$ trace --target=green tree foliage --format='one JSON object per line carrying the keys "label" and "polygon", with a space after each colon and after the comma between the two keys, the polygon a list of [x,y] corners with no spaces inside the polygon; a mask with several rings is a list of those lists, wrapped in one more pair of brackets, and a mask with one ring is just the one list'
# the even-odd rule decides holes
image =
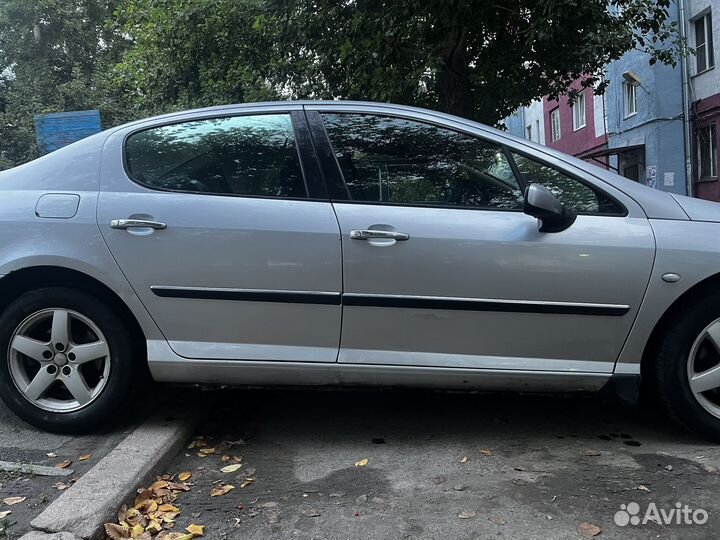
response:
{"label": "green tree foliage", "polygon": [[440,0],[177,0],[128,0],[119,13],[124,28],[137,42],[120,67],[120,81],[154,110],[272,97],[348,98],[398,102],[430,107],[493,124],[518,107],[541,95],[557,96],[566,92],[571,82],[582,77],[587,85],[601,85],[602,67],[634,47],[648,51],[650,60],[673,63],[681,46],[674,24],[667,23],[670,0]]}
{"label": "green tree foliage", "polygon": [[0,169],[21,163],[37,156],[33,118],[35,114],[96,108],[101,109],[105,123],[112,124],[123,118],[123,111],[113,98],[114,92],[109,76],[115,64],[120,61],[127,40],[106,24],[116,8],[115,0],[0,0]]}

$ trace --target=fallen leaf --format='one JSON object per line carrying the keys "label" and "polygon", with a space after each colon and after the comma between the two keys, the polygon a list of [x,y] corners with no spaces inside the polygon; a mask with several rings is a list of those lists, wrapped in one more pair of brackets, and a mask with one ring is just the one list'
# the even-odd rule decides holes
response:
{"label": "fallen leaf", "polygon": [[235,462],[239,462],[238,463],[242,461],[242,456],[233,455],[232,458]]}
{"label": "fallen leaf", "polygon": [[458,514],[458,518],[464,519],[468,519],[472,518],[476,516],[476,512],[474,511],[463,511]]}
{"label": "fallen leaf", "polygon": [[591,538],[596,536],[601,533],[602,529],[597,526],[587,522],[582,522],[584,523],[579,524],[577,528],[579,534],[584,537]]}
{"label": "fallen leaf", "polygon": [[357,467],[362,467],[367,466],[369,462],[368,458],[364,458],[354,463],[356,464],[353,464]]}
{"label": "fallen leaf", "polygon": [[704,467],[707,473],[716,473],[718,472],[718,468],[714,466],[710,465],[708,465]]}
{"label": "fallen leaf", "polygon": [[137,523],[129,530],[131,538],[139,538],[142,534],[146,532],[144,527],[141,524]]}
{"label": "fallen leaf", "polygon": [[481,449],[480,452],[481,455],[486,456],[492,456],[493,454],[493,452],[491,450],[487,449]]}
{"label": "fallen leaf", "polygon": [[56,488],[58,490],[64,490],[72,486],[75,482],[74,478],[73,480],[70,481],[66,483],[64,482],[59,482],[55,483],[52,487]]}
{"label": "fallen leaf", "polygon": [[26,497],[22,497],[16,496],[18,497],[10,497],[3,499],[3,503],[10,506],[11,505],[15,505],[21,503],[26,500]]}
{"label": "fallen leaf", "polygon": [[221,461],[224,463],[228,462],[231,459],[229,455],[224,455],[221,457]]}
{"label": "fallen leaf", "polygon": [[453,489],[456,491],[464,491],[469,487],[463,484],[457,484],[453,486]]}
{"label": "fallen leaf", "polygon": [[186,529],[187,532],[190,533],[193,537],[198,536],[204,536],[204,526],[201,525],[191,524]]}
{"label": "fallen leaf", "polygon": [[81,456],[77,459],[80,461],[86,461],[91,459],[92,455],[93,454],[86,454]]}
{"label": "fallen leaf", "polygon": [[320,512],[316,510],[306,510],[301,513],[307,517],[318,517],[320,516]]}
{"label": "fallen leaf", "polygon": [[181,510],[177,507],[171,504],[162,504],[158,506],[158,511],[163,512],[169,512],[176,513],[180,511]]}
{"label": "fallen leaf", "polygon": [[231,441],[225,441],[223,442],[229,446],[233,446],[244,445],[245,443],[246,442],[242,439],[237,439],[239,440]]}
{"label": "fallen leaf", "polygon": [[148,489],[152,491],[161,489],[166,488],[167,488],[169,484],[167,481],[163,480],[159,480],[150,485]]}
{"label": "fallen leaf", "polygon": [[50,452],[45,455],[50,458],[54,458],[57,457],[57,454],[53,452]]}
{"label": "fallen leaf", "polygon": [[240,487],[243,488],[244,488],[253,483],[254,482],[254,478],[245,478],[245,480],[241,483]]}
{"label": "fallen leaf", "polygon": [[585,450],[584,451],[584,455],[587,456],[600,456],[601,454],[602,453],[598,451],[593,449],[587,449]]}
{"label": "fallen leaf", "polygon": [[192,473],[189,471],[185,471],[178,474],[178,479],[179,481],[184,482],[188,480],[192,477]]}
{"label": "fallen leaf", "polygon": [[227,465],[227,466],[220,468],[221,472],[226,473],[231,473],[235,472],[241,468],[243,464],[239,464],[235,464]]}
{"label": "fallen leaf", "polygon": [[514,470],[522,472],[526,470],[524,466],[520,465],[517,465],[513,467]]}
{"label": "fallen leaf", "polygon": [[70,460],[66,460],[61,463],[56,464],[55,467],[57,468],[64,469],[68,467],[72,464],[72,461]]}
{"label": "fallen leaf", "polygon": [[468,461],[468,457],[467,456],[463,456],[463,458],[461,458],[459,462],[462,463],[466,463]]}
{"label": "fallen leaf", "polygon": [[212,447],[213,448],[201,448],[199,452],[199,453],[207,455],[210,455],[216,453],[216,448]]}
{"label": "fallen leaf", "polygon": [[168,488],[174,491],[189,491],[190,487],[186,484],[182,482],[179,483],[175,482],[169,482],[168,484]]}
{"label": "fallen leaf", "polygon": [[149,524],[147,525],[146,529],[148,532],[157,533],[162,529],[162,525],[156,520],[151,520]]}
{"label": "fallen leaf", "polygon": [[225,484],[225,485],[213,488],[210,492],[210,496],[213,497],[222,496],[226,494],[235,488],[234,486],[229,484]]}
{"label": "fallen leaf", "polygon": [[0,514],[0,520],[1,520],[5,518],[12,513],[10,510],[6,510],[8,511],[1,511]]}
{"label": "fallen leaf", "polygon": [[129,528],[117,524],[111,523],[105,523],[104,527],[106,534],[111,540],[124,540],[129,538]]}
{"label": "fallen leaf", "polygon": [[640,484],[642,485],[639,485],[634,489],[647,492],[651,492],[651,491],[647,486]]}

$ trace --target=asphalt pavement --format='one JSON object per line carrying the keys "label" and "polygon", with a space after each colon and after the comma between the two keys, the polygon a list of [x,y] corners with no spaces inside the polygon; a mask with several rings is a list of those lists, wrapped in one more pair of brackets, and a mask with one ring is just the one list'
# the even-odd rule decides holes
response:
{"label": "asphalt pavement", "polygon": [[[191,446],[180,453],[166,473],[192,472],[190,492],[182,493],[175,504],[182,510],[173,530],[184,530],[189,524],[204,525],[206,537],[216,539],[250,539],[511,538],[515,539],[614,538],[662,538],[705,539],[715,535],[720,519],[720,448],[680,431],[659,416],[606,402],[599,397],[540,397],[505,394],[475,395],[420,391],[396,391],[241,390],[222,392],[219,404]],[[690,509],[679,525],[671,511],[679,504]],[[232,486],[224,495],[210,496],[212,489]],[[223,473],[220,468],[239,463],[243,466]]]}

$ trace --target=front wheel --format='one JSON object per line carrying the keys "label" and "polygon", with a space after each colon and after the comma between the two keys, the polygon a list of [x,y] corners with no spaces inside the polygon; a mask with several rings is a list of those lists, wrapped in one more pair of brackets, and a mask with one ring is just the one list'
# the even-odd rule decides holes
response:
{"label": "front wheel", "polygon": [[667,328],[659,347],[653,373],[660,401],[670,416],[685,427],[713,441],[720,442],[720,293],[713,293],[706,296],[681,313]]}
{"label": "front wheel", "polygon": [[114,412],[124,405],[130,393],[131,382],[137,361],[130,333],[124,323],[110,307],[83,291],[62,287],[52,287],[25,293],[9,305],[0,317],[0,395],[8,406],[19,416],[33,425],[52,431],[67,432],[89,431],[112,418]]}

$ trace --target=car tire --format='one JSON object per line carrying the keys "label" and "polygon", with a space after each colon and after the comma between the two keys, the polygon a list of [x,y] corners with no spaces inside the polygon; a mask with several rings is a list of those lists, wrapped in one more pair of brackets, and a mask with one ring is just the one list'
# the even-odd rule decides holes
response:
{"label": "car tire", "polygon": [[720,368],[720,350],[713,345],[706,331],[717,324],[720,331],[720,293],[713,293],[704,296],[677,314],[663,329],[663,335],[659,343],[650,375],[660,405],[671,418],[682,427],[714,442],[720,442],[720,388],[700,393],[699,398],[691,385],[691,378],[699,372],[704,372],[716,365]]}
{"label": "car tire", "polygon": [[88,432],[110,422],[130,398],[134,374],[144,374],[141,363],[144,359],[138,352],[127,325],[113,309],[95,297],[83,291],[65,287],[49,287],[24,293],[6,307],[0,316],[0,396],[10,409],[30,424],[50,431],[66,433]]}

